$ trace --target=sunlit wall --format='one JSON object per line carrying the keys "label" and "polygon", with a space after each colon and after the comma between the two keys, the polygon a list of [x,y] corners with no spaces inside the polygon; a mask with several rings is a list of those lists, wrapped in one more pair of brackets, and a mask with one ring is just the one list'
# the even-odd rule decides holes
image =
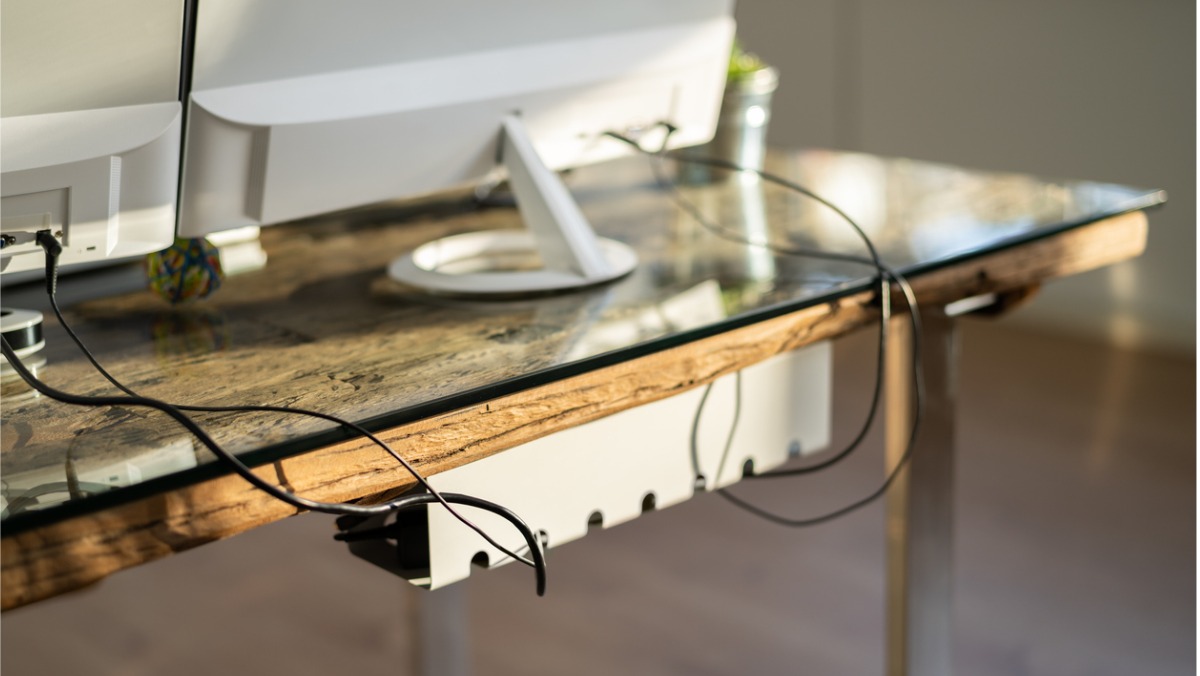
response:
{"label": "sunlit wall", "polygon": [[768,138],[777,145],[831,147],[957,163],[965,166],[1165,188],[1171,196],[1168,206],[1151,214],[1150,247],[1139,260],[1047,285],[1036,302],[1014,313],[1007,321],[1148,349],[1193,352],[1195,344],[1196,110],[1195,3],[1186,1],[1090,0],[959,2],[948,0],[738,0],[737,15],[742,41],[782,71]]}

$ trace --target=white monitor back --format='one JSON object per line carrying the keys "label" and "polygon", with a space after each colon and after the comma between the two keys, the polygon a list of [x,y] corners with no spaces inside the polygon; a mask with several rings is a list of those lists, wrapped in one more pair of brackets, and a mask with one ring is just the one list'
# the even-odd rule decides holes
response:
{"label": "white monitor back", "polygon": [[119,4],[83,0],[4,0],[0,5],[0,187],[0,229],[5,245],[0,251],[0,269],[8,280],[10,273],[35,273],[45,265],[33,233],[46,229],[59,236],[63,247],[61,266],[99,263],[161,249],[171,243],[175,231],[177,186],[182,137],[180,87],[184,5],[160,0],[125,0]]}
{"label": "white monitor back", "polygon": [[201,0],[197,10],[194,64],[187,125],[179,226],[181,236],[196,236],[248,225],[265,225],[388,199],[429,193],[478,182],[494,170],[502,119],[513,112],[520,114],[542,160],[553,169],[606,160],[629,151],[601,135],[605,130],[625,131],[667,120],[678,127],[671,141],[678,146],[704,142],[714,132],[733,33],[732,0],[613,0],[602,4],[556,0],[447,0],[417,5],[385,0],[330,4],[322,0]]}

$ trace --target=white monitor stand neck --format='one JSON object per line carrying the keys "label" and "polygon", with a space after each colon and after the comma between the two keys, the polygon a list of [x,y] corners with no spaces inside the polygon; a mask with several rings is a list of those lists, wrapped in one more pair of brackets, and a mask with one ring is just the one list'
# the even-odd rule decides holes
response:
{"label": "white monitor stand neck", "polygon": [[[451,236],[428,243],[393,261],[388,274],[397,281],[435,293],[472,296],[509,296],[560,291],[600,284],[627,275],[636,265],[636,254],[627,245],[597,237],[559,177],[541,161],[519,116],[504,117],[500,152],[517,205],[528,231],[487,231]],[[502,269],[516,259],[527,258],[535,251],[540,257],[543,267],[533,270]]]}

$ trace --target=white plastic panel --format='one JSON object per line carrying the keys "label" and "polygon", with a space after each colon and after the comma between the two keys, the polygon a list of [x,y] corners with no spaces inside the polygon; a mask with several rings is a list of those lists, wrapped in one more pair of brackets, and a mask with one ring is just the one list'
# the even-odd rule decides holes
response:
{"label": "white plastic panel", "polygon": [[179,97],[184,0],[4,0],[0,5],[0,81],[3,91],[0,101],[0,114],[9,117],[177,101]]}
{"label": "white plastic panel", "polygon": [[473,52],[485,52],[520,45],[585,38],[599,34],[690,23],[732,14],[733,0],[607,0],[603,3],[555,0],[506,0],[497,3],[474,0],[440,0],[420,3],[391,0],[355,0],[349,3],[324,0],[199,0],[196,20],[197,48],[194,58],[193,85],[203,90],[395,63],[426,60]]}
{"label": "white plastic panel", "polygon": [[[206,89],[199,80],[192,93],[181,205],[180,234],[191,237],[244,225],[275,223],[381,200],[445,190],[480,180],[494,168],[502,118],[518,110],[544,163],[554,169],[600,161],[630,152],[623,144],[599,137],[604,130],[638,127],[669,119],[680,127],[672,142],[681,146],[707,141],[715,127],[733,28],[729,15],[697,22],[646,28],[629,18],[628,29],[569,40],[519,44],[484,51],[463,44],[462,53]],[[215,33],[207,45],[203,31],[197,41],[197,64],[210,59],[206,50],[226,48]]]}
{"label": "white plastic panel", "polygon": [[[524,518],[536,530],[543,531],[551,548],[586,536],[590,517],[598,512],[605,528],[631,520],[643,513],[643,501],[651,494],[658,510],[693,497],[700,475],[706,491],[740,481],[747,460],[759,472],[780,465],[793,454],[814,452],[828,446],[830,431],[831,345],[822,342],[772,359],[742,371],[741,417],[728,455],[722,463],[726,438],[733,420],[737,388],[735,375],[718,381],[704,408],[695,456],[690,445],[692,423],[702,395],[702,388],[573,428],[432,477],[432,484],[441,491],[471,494],[503,504]],[[430,579],[413,581],[436,589],[469,576],[472,558],[484,551],[491,565],[507,563],[506,558],[442,509],[428,509]],[[524,541],[505,521],[490,514],[470,510],[469,517],[508,547],[520,552]]]}
{"label": "white plastic panel", "polygon": [[17,237],[17,245],[6,247],[0,255],[0,270],[6,273],[40,269],[44,263],[40,248],[31,240],[35,230],[46,228],[63,232],[62,266],[139,255],[167,247],[174,237],[182,109],[178,102],[162,103],[4,118],[0,131],[0,194],[0,232]]}

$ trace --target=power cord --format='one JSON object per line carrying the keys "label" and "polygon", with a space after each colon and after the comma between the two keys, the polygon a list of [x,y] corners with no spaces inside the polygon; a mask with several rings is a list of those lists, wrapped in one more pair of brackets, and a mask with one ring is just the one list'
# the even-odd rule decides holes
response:
{"label": "power cord", "polygon": [[[47,292],[53,312],[76,345],[98,372],[127,396],[120,397],[96,397],[70,394],[51,387],[42,382],[24,366],[7,340],[0,336],[4,356],[29,386],[46,396],[63,403],[82,406],[136,406],[152,408],[167,414],[196,437],[199,441],[249,483],[277,499],[298,509],[332,514],[365,516],[385,514],[438,502],[457,519],[480,535],[485,541],[511,558],[535,569],[539,597],[545,593],[546,567],[544,553],[534,532],[519,516],[501,505],[473,496],[439,492],[407,460],[381,439],[358,424],[321,412],[289,407],[247,405],[243,406],[207,406],[175,405],[140,395],[120,382],[103,367],[65,320],[56,300],[58,262],[61,246],[49,231],[39,231],[35,239],[45,252]],[[271,412],[309,416],[336,423],[366,438],[396,459],[428,493],[401,497],[385,503],[369,506],[315,501],[294,494],[261,479],[234,455],[222,447],[184,411],[205,412]],[[517,554],[502,545],[452,507],[455,503],[495,513],[508,521],[522,534],[533,560]]]}
{"label": "power cord", "polygon": [[[808,465],[751,475],[746,478],[774,478],[813,473],[827,469],[847,458],[859,447],[873,425],[881,401],[883,374],[891,315],[891,284],[895,283],[904,296],[911,323],[914,403],[913,419],[903,453],[881,485],[865,497],[841,508],[814,517],[790,518],[771,512],[733,494],[726,489],[717,489],[719,494],[736,506],[771,522],[791,527],[804,527],[827,522],[871,503],[885,493],[911,459],[924,409],[924,385],[920,353],[921,326],[917,301],[911,286],[901,274],[884,263],[869,236],[846,212],[828,200],[799,184],[775,174],[724,159],[667,151],[667,143],[675,128],[668,123],[660,123],[667,133],[658,151],[648,150],[635,140],[623,134],[610,131],[604,135],[624,143],[650,158],[651,169],[659,186],[667,191],[673,202],[712,234],[735,243],[765,249],[781,255],[822,259],[871,266],[877,271],[879,285],[880,319],[876,374],[871,403],[864,423],[855,437],[845,448],[823,461]],[[663,170],[662,165],[665,158],[738,172],[750,172],[763,180],[804,196],[831,210],[853,229],[868,251],[869,257],[824,251],[766,240],[753,239],[710,220],[685,196]],[[693,458],[698,458],[697,442],[699,420],[711,388],[711,383],[702,397],[693,421],[691,442]],[[731,445],[740,409],[740,379],[737,383],[738,404],[722,458],[722,467]]]}

